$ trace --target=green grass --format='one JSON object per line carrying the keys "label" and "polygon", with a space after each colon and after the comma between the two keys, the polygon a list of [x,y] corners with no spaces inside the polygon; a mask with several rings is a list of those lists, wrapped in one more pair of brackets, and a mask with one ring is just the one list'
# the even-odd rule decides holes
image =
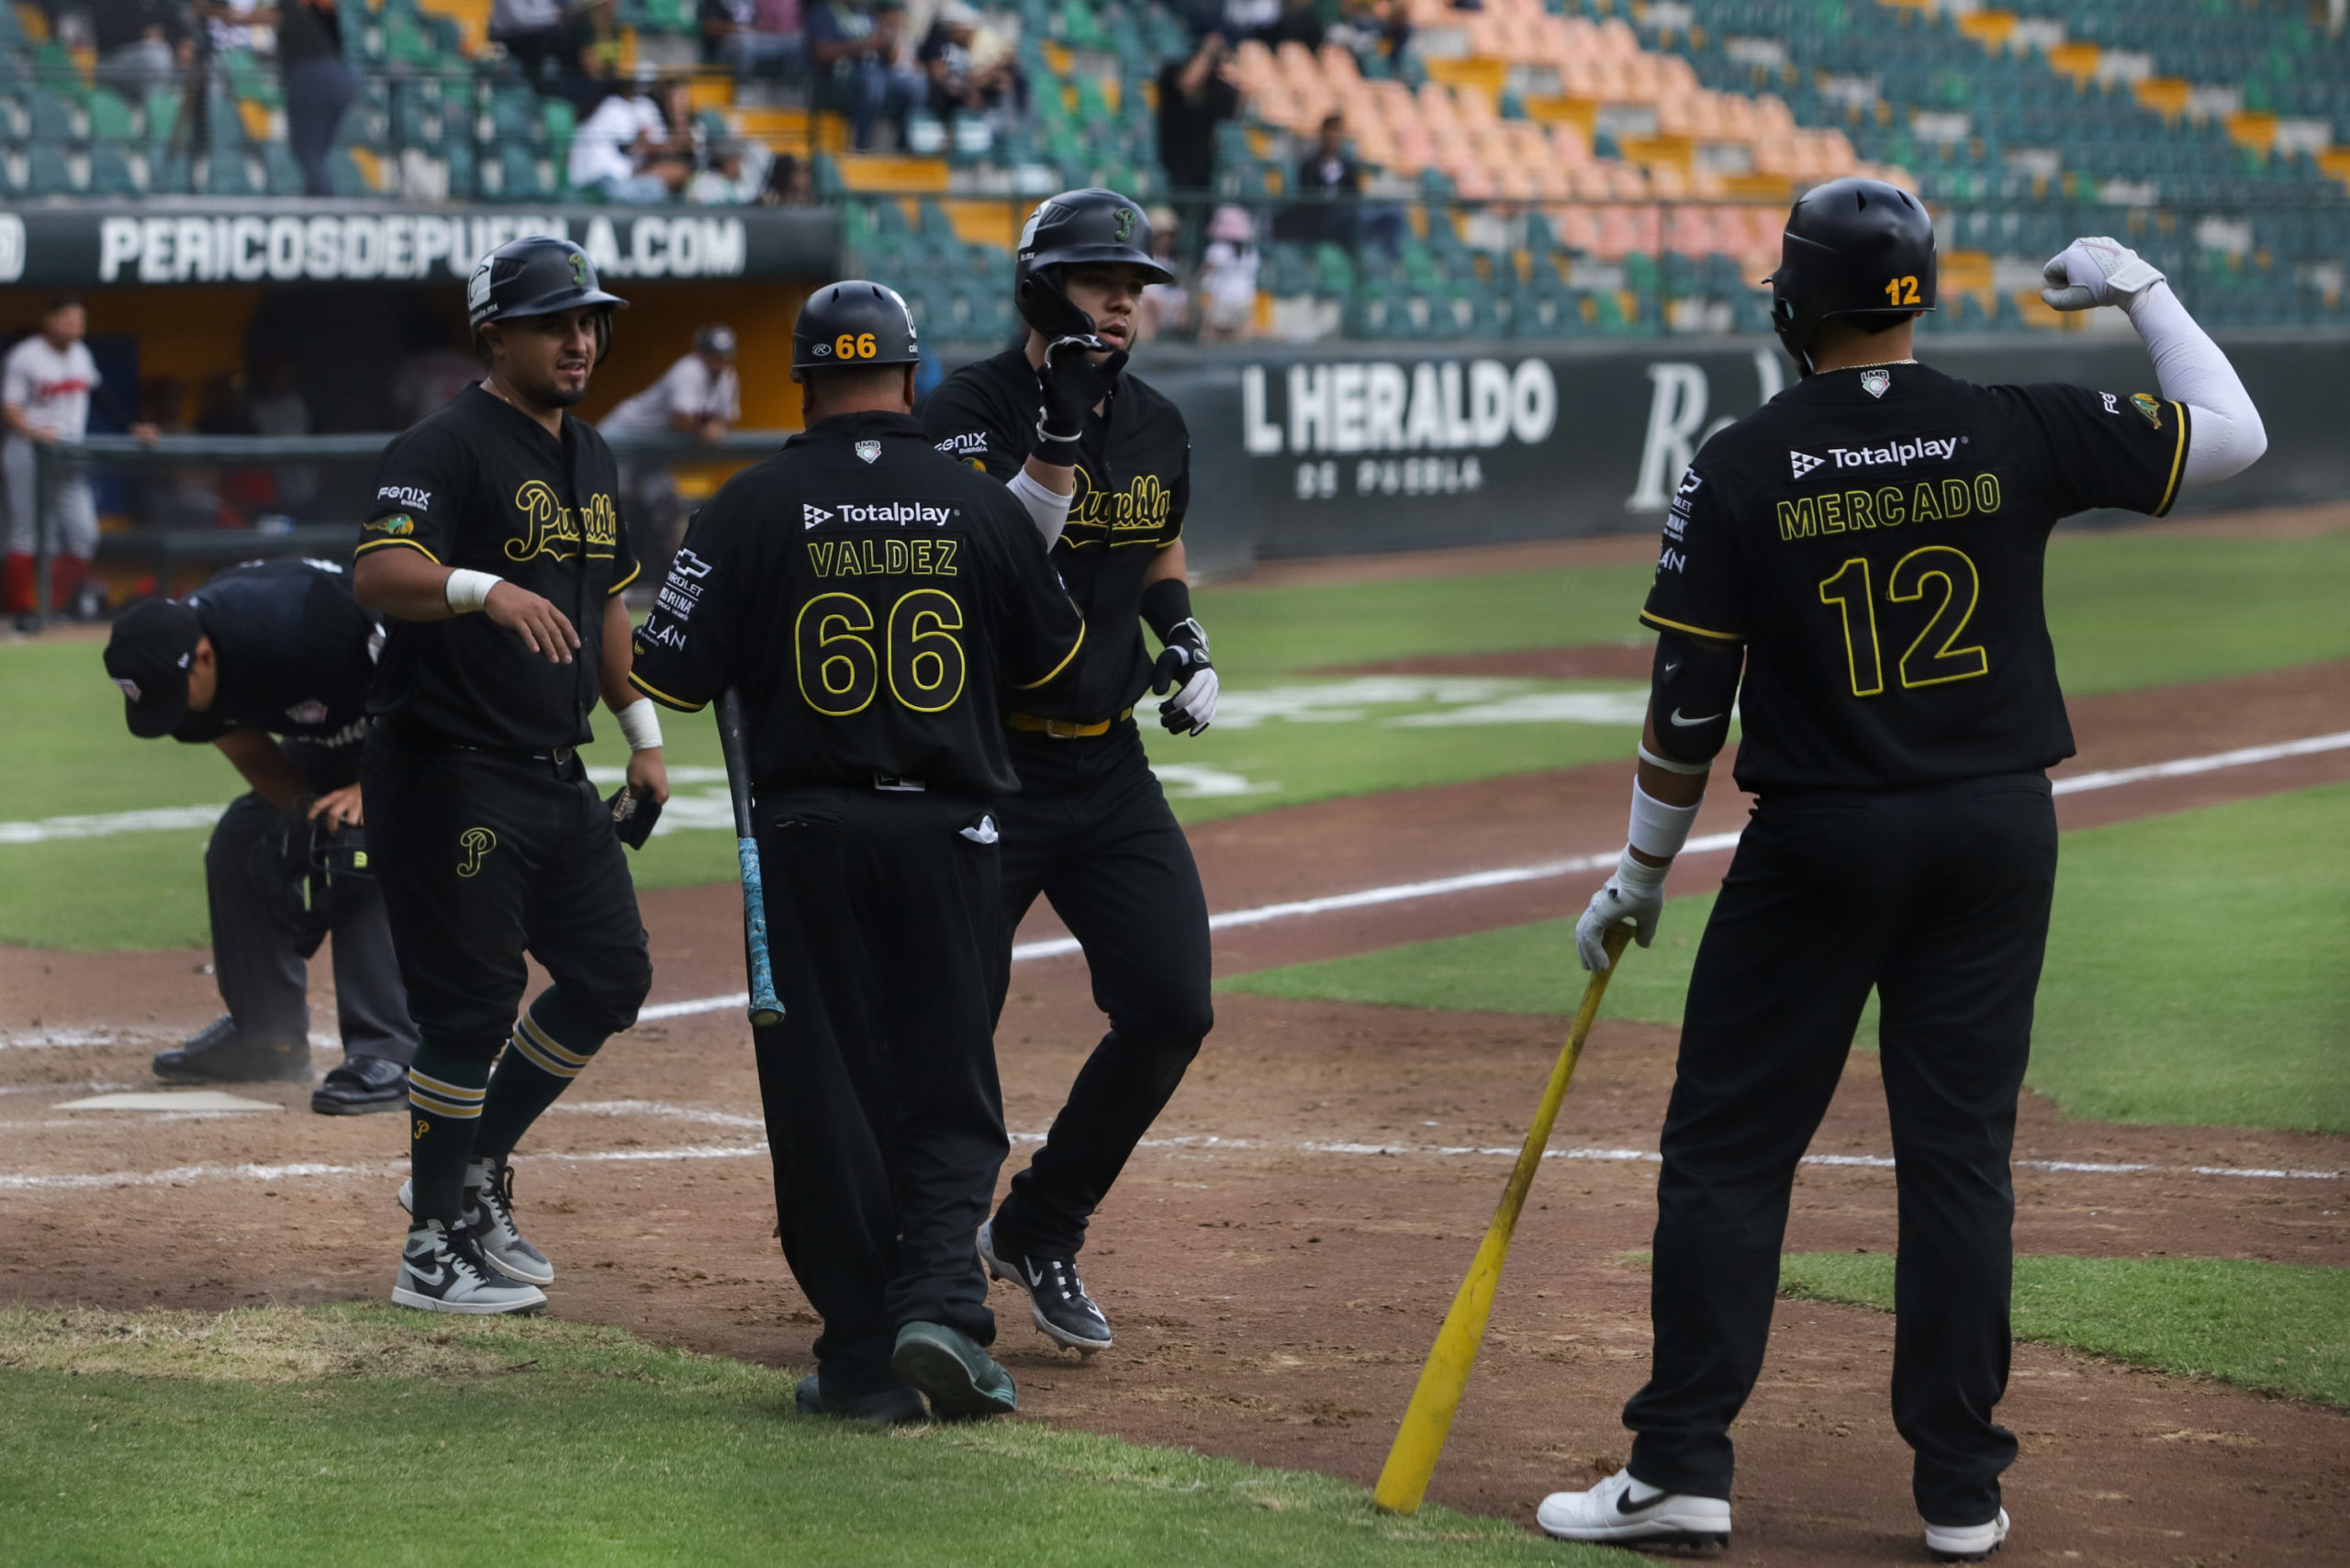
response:
{"label": "green grass", "polygon": [[[2332,786],[2085,831],[2065,837],[2027,1082],[2072,1114],[2100,1120],[2350,1132],[2350,786]],[[1230,978],[1223,988],[1259,994],[1406,1006],[1561,1014],[1572,1013],[1585,980],[1574,960],[1571,921],[1555,921]],[[1712,895],[1672,900],[1651,949],[1634,949],[1609,990],[1603,1015],[1676,1025]],[[1874,1044],[1874,1017],[1863,1016],[1862,1040]]]}
{"label": "green grass", "polygon": [[373,1306],[205,1315],[0,1311],[0,1504],[10,1562],[106,1564],[1592,1564],[1624,1560],[1530,1540],[1520,1525],[1429,1508],[1409,1521],[1377,1516],[1362,1491],[1342,1482],[1015,1422],[873,1433],[792,1414],[790,1373],[649,1347],[616,1331],[550,1322],[436,1320]]}
{"label": "green grass", "polygon": [[[2025,1257],[2015,1260],[2013,1329],[2017,1338],[2062,1345],[2167,1372],[2217,1378],[2247,1388],[2350,1407],[2350,1271],[2213,1259]],[[1781,1261],[1781,1291],[1788,1296],[1893,1309],[1895,1260],[1891,1255],[1823,1253],[1789,1255]]]}
{"label": "green grass", "polygon": [[[2349,654],[2350,532],[2305,541],[2232,542],[2120,533],[2059,537],[2049,554],[2049,610],[2067,689],[2080,694],[2232,675]],[[1633,619],[1651,573],[1644,565],[1583,569],[1284,588],[1205,587],[1194,597],[1229,692],[1304,684],[1307,669],[1389,659],[1622,641],[1640,634]],[[1636,735],[1630,723],[1526,722],[1438,728],[1399,727],[1382,722],[1430,705],[1382,706],[1349,722],[1272,718],[1252,728],[1222,723],[1196,740],[1165,735],[1146,699],[1145,731],[1155,762],[1214,769],[1247,782],[1246,792],[1196,796],[1181,782],[1171,788],[1178,816],[1188,823],[1320,800],[1628,757]],[[133,741],[92,644],[29,642],[0,648],[0,701],[16,762],[6,821],[227,801],[241,786],[213,748]],[[201,945],[207,935],[198,829],[0,846],[0,942],[79,949]],[[633,860],[642,887],[725,881],[735,870],[728,832],[704,829],[666,834]],[[710,719],[671,715],[666,722],[673,767],[715,768],[720,759]],[[609,718],[590,761],[615,768],[624,760]],[[706,780],[683,787],[717,819],[723,790]]]}

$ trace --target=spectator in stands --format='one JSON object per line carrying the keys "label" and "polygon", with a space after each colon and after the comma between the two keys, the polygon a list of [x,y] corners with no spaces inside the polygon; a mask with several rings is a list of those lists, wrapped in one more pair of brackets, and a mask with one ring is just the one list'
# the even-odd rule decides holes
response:
{"label": "spectator in stands", "polygon": [[499,46],[518,64],[524,78],[535,86],[549,87],[571,73],[573,28],[565,16],[563,0],[493,0],[487,29],[488,40]]}
{"label": "spectator in stands", "polygon": [[323,197],[334,195],[326,160],[356,88],[344,57],[337,0],[285,0],[274,13],[279,62],[285,95],[288,142],[308,197]]}
{"label": "spectator in stands", "polygon": [[917,61],[927,78],[930,112],[951,127],[958,113],[990,113],[1008,107],[1015,110],[1024,107],[1027,84],[1015,59],[1007,54],[983,66],[975,58],[973,48],[981,14],[966,0],[946,0],[917,51]]}
{"label": "spectator in stands", "polygon": [[1413,30],[1402,0],[1345,0],[1342,14],[1325,32],[1325,41],[1337,44],[1351,52],[1361,64],[1379,59],[1392,62],[1400,59]]}
{"label": "spectator in stands", "polygon": [[1181,220],[1174,208],[1163,205],[1151,208],[1147,215],[1151,227],[1153,257],[1170,274],[1174,281],[1146,285],[1137,314],[1137,341],[1183,332],[1188,328],[1190,292],[1183,279],[1184,269],[1178,257]]}
{"label": "spectator in stands", "polygon": [[763,145],[731,137],[719,140],[709,151],[709,166],[697,173],[688,184],[687,200],[703,206],[736,206],[758,203],[766,187],[772,155]]}
{"label": "spectator in stands", "polygon": [[676,158],[671,129],[660,105],[645,92],[647,74],[641,72],[637,81],[608,95],[576,130],[569,152],[568,179],[575,191],[597,192],[614,203],[644,204],[665,202],[686,183],[691,170],[690,154],[682,162]]}
{"label": "spectator in stands", "polygon": [[1254,223],[1246,207],[1226,204],[1216,208],[1208,229],[1209,242],[1203,262],[1200,278],[1200,336],[1203,341],[1227,341],[1251,336],[1254,330],[1260,256],[1253,243]]}
{"label": "spectator in stands", "polygon": [[705,133],[692,102],[690,79],[683,75],[670,75],[663,80],[655,96],[660,111],[662,129],[640,160],[641,165],[661,176],[673,191],[682,190],[703,162]]}
{"label": "spectator in stands", "polygon": [[583,118],[592,114],[608,97],[623,90],[623,59],[626,43],[619,22],[617,0],[586,0],[574,10],[570,26],[570,52],[575,70],[564,88]]}
{"label": "spectator in stands", "polygon": [[96,60],[95,83],[136,101],[151,90],[173,86],[194,56],[194,42],[181,6],[176,0],[95,0],[90,10]]}
{"label": "spectator in stands", "polygon": [[1278,221],[1281,238],[1307,241],[1326,241],[1351,247],[1355,241],[1355,208],[1344,199],[1359,196],[1361,186],[1361,167],[1346,153],[1344,119],[1338,113],[1326,116],[1319,127],[1316,143],[1302,161],[1296,177],[1296,191],[1303,196],[1322,198],[1286,211]]}
{"label": "spectator in stands", "polygon": [[1224,33],[1212,31],[1204,36],[1190,58],[1167,62],[1158,78],[1158,122],[1159,160],[1175,192],[1204,193],[1212,186],[1214,169],[1215,126],[1237,114],[1240,99],[1231,63],[1231,48]]}
{"label": "spectator in stands", "polygon": [[811,206],[817,203],[811,165],[791,152],[776,155],[768,168],[764,186],[757,199],[762,206]]}
{"label": "spectator in stands", "polygon": [[[712,323],[697,330],[692,352],[675,362],[655,384],[619,403],[597,426],[600,433],[609,438],[688,437],[706,442],[719,442],[741,418],[736,336],[729,326]],[[677,498],[671,464],[657,457],[623,457],[620,476],[623,501],[649,570],[656,554],[666,563],[686,521],[686,509]]]}
{"label": "spectator in stands", "polygon": [[[101,375],[85,341],[87,313],[78,297],[58,297],[43,311],[38,329],[14,346],[0,363],[0,421],[5,421],[6,438],[0,441],[0,472],[5,474],[8,517],[5,566],[0,567],[0,590],[6,609],[23,614],[35,610],[37,554],[44,535],[51,554],[50,601],[84,613],[88,599],[75,593],[95,552],[98,532],[93,494],[85,474],[61,477],[48,486],[46,516],[39,514],[35,447],[84,439],[93,396],[106,402]],[[151,442],[158,434],[151,425],[126,420],[131,434]],[[110,417],[122,417],[109,405]]]}
{"label": "spectator in stands", "polygon": [[700,0],[699,25],[707,61],[733,68],[739,84],[763,78],[778,81],[798,81],[806,71],[800,0]]}
{"label": "spectator in stands", "polygon": [[851,121],[853,145],[859,152],[871,150],[875,128],[885,116],[891,121],[901,147],[906,113],[926,94],[926,82],[909,69],[901,69],[896,58],[901,39],[903,8],[889,0],[877,6],[869,0],[823,0],[806,12],[806,42],[811,79],[811,106],[819,111],[845,114]]}

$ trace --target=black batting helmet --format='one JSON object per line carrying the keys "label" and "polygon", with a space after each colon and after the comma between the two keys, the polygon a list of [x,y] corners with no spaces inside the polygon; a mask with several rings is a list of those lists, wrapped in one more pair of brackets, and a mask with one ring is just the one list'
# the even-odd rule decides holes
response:
{"label": "black batting helmet", "polygon": [[1151,254],[1152,230],[1145,210],[1131,198],[1113,191],[1098,187],[1067,191],[1046,199],[1030,214],[1018,241],[1014,284],[1015,300],[1024,319],[1048,338],[1091,334],[1093,323],[1067,301],[1062,286],[1063,269],[1073,265],[1125,263],[1141,268],[1151,283],[1172,283],[1174,275]]}
{"label": "black batting helmet", "polygon": [[1905,316],[1936,308],[1936,257],[1931,218],[1917,196],[1884,181],[1849,176],[1811,188],[1795,202],[1784,233],[1781,266],[1767,279],[1774,290],[1773,322],[1777,334],[1805,375],[1811,373],[1809,344],[1820,322],[1830,317],[1889,313]]}
{"label": "black batting helmet", "polygon": [[468,326],[476,330],[489,321],[548,315],[583,307],[599,308],[599,361],[610,344],[609,311],[628,305],[626,300],[602,290],[595,266],[579,245],[554,236],[526,236],[497,248],[477,261],[468,281],[467,297]]}
{"label": "black batting helmet", "polygon": [[866,280],[845,280],[817,290],[804,303],[794,327],[791,368],[795,372],[916,364],[921,358],[915,325],[904,299],[889,286]]}

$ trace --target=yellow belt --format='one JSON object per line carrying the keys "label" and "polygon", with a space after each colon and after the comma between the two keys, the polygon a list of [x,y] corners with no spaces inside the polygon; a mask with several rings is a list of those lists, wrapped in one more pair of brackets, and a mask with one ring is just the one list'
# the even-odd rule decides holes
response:
{"label": "yellow belt", "polygon": [[1044,734],[1054,738],[1091,738],[1102,736],[1131,716],[1134,711],[1131,705],[1109,720],[1089,723],[1046,718],[1020,712],[1011,712],[1004,715],[1006,726],[1016,731]]}

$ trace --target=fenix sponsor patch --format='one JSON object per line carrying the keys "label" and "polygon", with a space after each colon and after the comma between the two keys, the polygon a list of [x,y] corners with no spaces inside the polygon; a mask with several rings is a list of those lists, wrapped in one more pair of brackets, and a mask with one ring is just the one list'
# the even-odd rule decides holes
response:
{"label": "fenix sponsor patch", "polygon": [[988,453],[988,433],[984,431],[954,433],[935,443],[935,451],[957,458],[982,456]]}
{"label": "fenix sponsor patch", "polygon": [[401,486],[387,486],[379,487],[375,499],[422,511],[429,511],[431,500],[431,492],[421,488]]}

